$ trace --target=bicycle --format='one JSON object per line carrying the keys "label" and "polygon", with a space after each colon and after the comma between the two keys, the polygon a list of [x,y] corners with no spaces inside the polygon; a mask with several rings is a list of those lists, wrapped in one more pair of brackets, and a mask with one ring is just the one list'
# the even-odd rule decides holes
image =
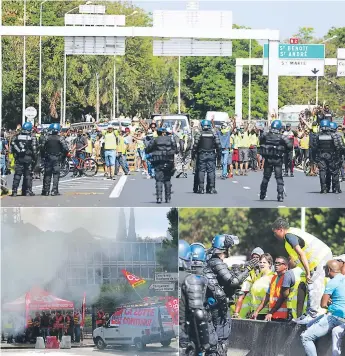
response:
{"label": "bicycle", "polygon": [[98,171],[98,165],[95,159],[91,158],[87,158],[83,159],[79,157],[73,156],[69,156],[62,162],[60,172],[60,177],[66,177],[69,172],[77,170],[78,172],[82,171],[83,175],[87,177],[92,177],[96,175]]}

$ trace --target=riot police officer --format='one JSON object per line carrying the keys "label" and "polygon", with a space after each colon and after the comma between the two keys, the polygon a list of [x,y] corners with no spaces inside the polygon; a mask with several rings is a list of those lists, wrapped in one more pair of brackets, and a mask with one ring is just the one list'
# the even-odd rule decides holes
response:
{"label": "riot police officer", "polygon": [[[207,313],[205,309],[205,305],[207,285],[207,279],[203,276],[190,273],[192,255],[190,246],[185,240],[179,240],[179,296],[180,300],[179,307],[179,338],[180,354],[191,356],[197,355],[201,352],[206,351],[210,348],[209,339],[209,329]],[[218,344],[215,340],[214,345]]]}
{"label": "riot police officer", "polygon": [[243,270],[229,270],[228,265],[224,263],[224,259],[229,256],[229,248],[231,248],[239,243],[239,238],[233,235],[224,234],[220,235],[216,235],[213,239],[211,248],[209,252],[207,266],[204,270],[204,274],[208,280],[209,289],[213,289],[217,299],[218,309],[212,312],[212,317],[216,330],[218,338],[218,354],[221,356],[227,356],[228,342],[231,330],[231,318],[228,306],[228,300],[232,300],[234,295],[242,283],[248,276],[251,270],[255,268],[259,262],[259,258],[253,258],[245,264]]}
{"label": "riot police officer", "polygon": [[284,196],[284,183],[282,173],[283,160],[285,152],[290,152],[293,148],[293,141],[280,133],[282,126],[281,120],[274,120],[268,133],[264,133],[260,138],[260,154],[265,159],[264,166],[263,178],[260,189],[260,199],[264,200],[266,196],[267,188],[270,179],[273,171],[274,170],[277,183],[278,201],[282,203]]}
{"label": "riot police officer", "polygon": [[156,190],[157,203],[162,203],[163,186],[164,182],[165,195],[165,199],[166,203],[169,203],[171,199],[171,178],[173,174],[174,170],[174,156],[177,151],[177,147],[175,142],[172,137],[167,135],[163,135],[166,129],[160,128],[157,131],[158,137],[152,140],[148,145],[146,149],[146,153],[151,153],[152,159],[152,164],[155,170]]}
{"label": "riot police officer", "polygon": [[330,193],[331,177],[333,181],[333,193],[341,193],[339,178],[341,163],[341,158],[344,151],[344,144],[340,135],[335,132],[330,131],[331,126],[329,120],[321,120],[320,125],[320,132],[317,138],[317,145],[316,160],[318,164],[321,188],[321,194]]}
{"label": "riot police officer", "polygon": [[50,125],[49,130],[50,130],[50,134],[44,143],[43,152],[44,162],[45,168],[44,173],[42,195],[45,196],[49,196],[50,191],[51,179],[53,175],[53,184],[51,194],[53,196],[59,195],[58,187],[60,174],[60,167],[62,160],[67,154],[69,151],[68,146],[64,138],[59,135],[61,128],[59,123],[55,123]]}
{"label": "riot police officer", "polygon": [[32,130],[33,126],[31,122],[25,122],[22,127],[21,131],[13,138],[11,143],[12,151],[15,157],[15,170],[12,188],[12,196],[15,197],[17,196],[17,190],[19,186],[22,174],[23,175],[22,194],[24,196],[33,196],[35,195],[32,190],[32,179],[33,169],[36,163],[37,155],[37,141],[36,136],[32,134]]}
{"label": "riot police officer", "polygon": [[[284,153],[285,173],[284,175],[287,177],[288,175],[289,169],[290,171],[290,176],[293,177],[294,177],[293,170],[293,150],[289,150]],[[294,143],[294,135],[291,129],[291,124],[289,123],[287,123],[285,132],[283,134],[287,139],[291,141],[292,147]]]}
{"label": "riot police officer", "polygon": [[[211,121],[207,120],[202,120],[201,125],[202,129],[201,133],[196,135],[193,147],[192,155],[192,159],[196,156],[196,174],[198,171],[198,188],[197,193],[204,194],[204,187],[205,173],[207,173],[206,193],[211,194],[218,194],[215,188],[216,168],[216,161],[217,157],[220,158],[221,154],[221,145],[218,136],[212,130],[212,126]],[[195,185],[193,190],[195,193]]]}

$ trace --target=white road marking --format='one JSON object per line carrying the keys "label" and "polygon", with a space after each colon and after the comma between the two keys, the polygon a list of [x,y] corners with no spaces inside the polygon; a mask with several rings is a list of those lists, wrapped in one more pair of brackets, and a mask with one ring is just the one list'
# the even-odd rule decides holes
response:
{"label": "white road marking", "polygon": [[[62,180],[58,183],[62,184],[61,183],[73,181],[82,179],[83,178],[85,177],[76,177],[78,178],[74,178],[67,180],[63,180],[62,182]],[[39,186],[35,186],[32,188],[41,188],[44,186],[42,185],[37,185]]]}
{"label": "white road marking", "polygon": [[252,188],[244,186],[243,188],[247,190],[250,190]]}
{"label": "white road marking", "polygon": [[118,198],[120,195],[122,191],[127,180],[127,177],[129,177],[125,175],[121,177],[111,193],[109,197],[110,198]]}
{"label": "white road marking", "polygon": [[232,181],[232,183],[236,183],[235,184],[239,182],[237,181]]}
{"label": "white road marking", "polygon": [[276,208],[286,208],[286,206],[279,206]]}

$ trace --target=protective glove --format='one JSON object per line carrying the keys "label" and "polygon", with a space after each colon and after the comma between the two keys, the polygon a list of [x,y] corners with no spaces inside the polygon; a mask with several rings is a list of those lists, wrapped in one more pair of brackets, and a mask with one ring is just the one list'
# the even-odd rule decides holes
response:
{"label": "protective glove", "polygon": [[259,258],[254,258],[250,260],[251,261],[246,262],[245,267],[250,271],[259,265]]}
{"label": "protective glove", "polygon": [[231,317],[233,318],[231,319],[239,319],[240,317],[238,313],[233,313]]}
{"label": "protective glove", "polygon": [[239,238],[237,236],[233,235],[224,234],[225,238],[224,242],[224,246],[226,249],[231,248],[235,245],[238,245],[239,243]]}

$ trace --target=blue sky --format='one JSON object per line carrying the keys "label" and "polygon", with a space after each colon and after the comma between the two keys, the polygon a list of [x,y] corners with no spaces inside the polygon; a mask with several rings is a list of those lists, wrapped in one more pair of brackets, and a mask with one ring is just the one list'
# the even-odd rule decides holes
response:
{"label": "blue sky", "polygon": [[[323,37],[332,26],[337,27],[345,27],[345,1],[296,1],[292,0],[288,1],[236,1],[205,1],[199,0],[199,10],[221,10],[233,12],[233,22],[236,24],[246,26],[253,28],[262,29],[268,28],[273,29],[277,29],[281,31],[281,39],[289,38],[293,34],[297,32],[299,27],[314,27],[316,37]],[[132,3],[141,7],[148,11],[159,10],[185,10],[187,1],[177,0],[159,0],[155,1],[133,0]]]}

